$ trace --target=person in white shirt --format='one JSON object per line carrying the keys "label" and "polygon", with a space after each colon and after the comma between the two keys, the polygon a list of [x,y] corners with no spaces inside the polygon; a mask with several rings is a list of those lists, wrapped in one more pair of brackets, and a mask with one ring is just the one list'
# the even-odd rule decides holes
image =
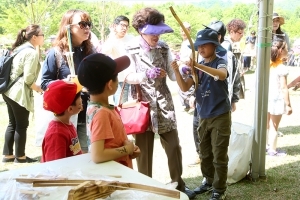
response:
{"label": "person in white shirt", "polygon": [[[180,47],[179,57],[179,61],[177,62],[179,66],[181,72],[184,78],[186,78],[191,74],[191,70],[189,66],[185,63],[189,63],[190,61],[190,57],[192,52],[190,48],[188,47],[189,43],[188,39],[185,33],[182,29],[180,29],[182,38],[181,49]],[[193,95],[194,87],[190,87],[192,88],[186,92],[181,91],[179,87],[178,92],[180,100],[180,101],[185,111],[190,111],[191,107],[190,106],[190,97],[194,96]],[[183,24],[188,32],[190,33],[191,31],[191,25],[187,22],[183,22]]]}
{"label": "person in white shirt", "polygon": [[[111,32],[108,38],[104,43],[102,47],[102,53],[107,55],[111,57],[113,59],[120,57],[127,54],[126,50],[127,44],[128,42],[134,38],[134,36],[132,35],[127,34],[127,32],[129,28],[129,19],[125,16],[121,15],[117,17],[116,17],[111,28]],[[130,85],[129,84],[125,82],[126,75],[129,73],[128,70],[124,70],[118,74],[118,77],[119,83],[117,92],[116,92],[113,97],[115,106],[116,105],[128,101],[129,89]],[[123,83],[125,84],[122,99],[120,99],[122,88]]]}

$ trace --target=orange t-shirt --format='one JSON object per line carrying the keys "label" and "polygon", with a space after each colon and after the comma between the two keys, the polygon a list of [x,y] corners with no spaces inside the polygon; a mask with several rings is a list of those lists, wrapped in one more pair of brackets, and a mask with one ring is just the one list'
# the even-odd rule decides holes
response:
{"label": "orange t-shirt", "polygon": [[[88,132],[90,133],[90,137],[91,143],[101,140],[105,140],[105,148],[117,148],[123,146],[123,142],[128,139],[122,121],[120,117],[115,110],[113,106],[110,108],[104,107],[98,104],[93,103],[89,103],[87,110],[87,119]],[[129,155],[127,155],[114,160],[128,167],[133,168],[132,161],[129,157]]]}

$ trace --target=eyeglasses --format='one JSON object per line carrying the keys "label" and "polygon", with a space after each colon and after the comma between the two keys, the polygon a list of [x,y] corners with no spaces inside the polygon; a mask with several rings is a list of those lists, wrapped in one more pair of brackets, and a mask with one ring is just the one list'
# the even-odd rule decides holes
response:
{"label": "eyeglasses", "polygon": [[127,29],[131,26],[125,24],[119,23],[121,24],[117,24],[119,25],[123,28]]}
{"label": "eyeglasses", "polygon": [[76,24],[69,24],[72,25],[79,25],[80,29],[84,29],[87,28],[88,25],[89,29],[92,29],[93,25],[93,23],[89,21],[81,21]]}
{"label": "eyeglasses", "polygon": [[44,38],[44,34],[38,34],[35,36],[43,36]]}

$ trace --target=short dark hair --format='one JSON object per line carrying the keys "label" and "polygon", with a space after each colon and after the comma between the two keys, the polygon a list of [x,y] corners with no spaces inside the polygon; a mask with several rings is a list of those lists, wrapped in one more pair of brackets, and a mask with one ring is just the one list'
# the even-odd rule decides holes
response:
{"label": "short dark hair", "polygon": [[129,25],[130,21],[129,23],[129,18],[125,17],[127,16],[119,15],[121,16],[117,16],[114,20],[114,24],[118,24],[122,21],[127,21]]}
{"label": "short dark hair", "polygon": [[273,39],[272,43],[271,52],[271,61],[275,62],[278,56],[279,52],[279,50],[284,48],[286,44],[285,39],[285,37],[283,36],[275,36]]}
{"label": "short dark hair", "polygon": [[[96,89],[92,91],[89,91],[87,92],[91,95],[95,95],[100,94],[104,91],[105,85],[107,82],[106,82],[102,84],[99,84],[97,88],[98,89]],[[114,81],[117,81],[118,74],[114,75],[113,76],[110,80],[107,81],[113,80],[112,81],[116,82]]]}

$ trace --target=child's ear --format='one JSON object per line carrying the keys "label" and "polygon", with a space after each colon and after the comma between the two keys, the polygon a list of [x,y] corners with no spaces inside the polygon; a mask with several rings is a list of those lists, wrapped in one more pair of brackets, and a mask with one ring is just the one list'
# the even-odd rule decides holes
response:
{"label": "child's ear", "polygon": [[66,111],[70,113],[73,112],[73,107],[71,106],[70,105]]}
{"label": "child's ear", "polygon": [[108,81],[107,84],[108,89],[111,90],[113,89],[113,80],[112,79]]}

